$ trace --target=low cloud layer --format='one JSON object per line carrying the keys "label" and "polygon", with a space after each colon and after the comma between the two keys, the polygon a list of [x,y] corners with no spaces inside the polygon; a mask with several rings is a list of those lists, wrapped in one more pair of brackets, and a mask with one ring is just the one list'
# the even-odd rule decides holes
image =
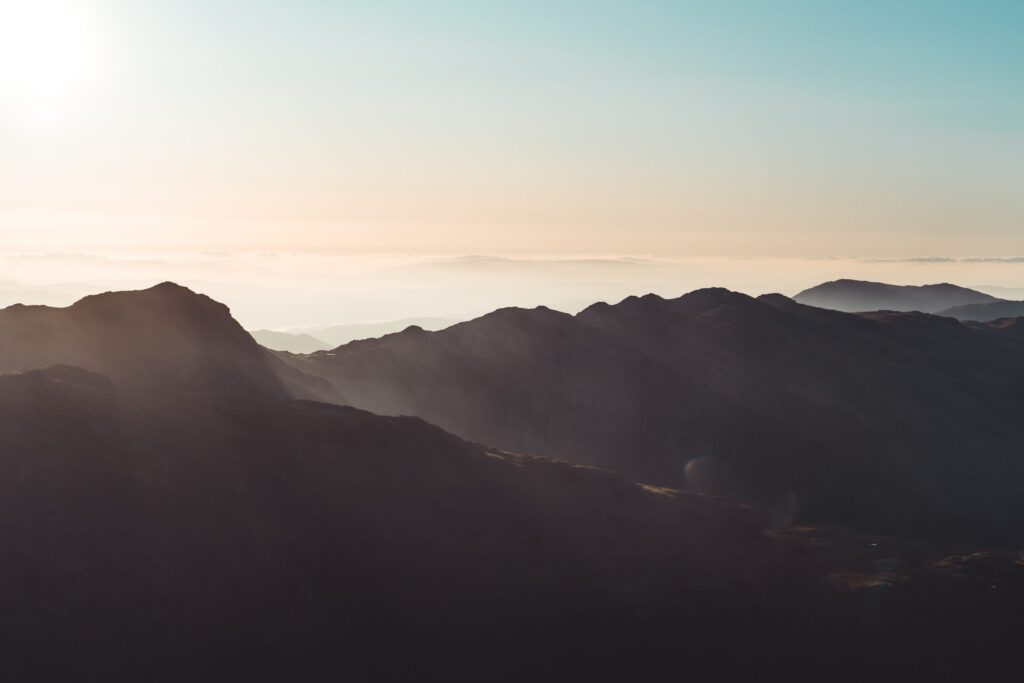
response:
{"label": "low cloud layer", "polygon": [[463,321],[503,306],[547,306],[572,313],[596,301],[617,301],[631,294],[654,293],[671,298],[702,287],[719,286],[755,295],[773,291],[790,295],[825,281],[850,278],[905,284],[923,284],[945,281],[975,287],[1004,298],[1024,298],[1024,257],[894,257],[869,260],[831,256],[811,258],[774,258],[593,254],[433,254],[310,252],[281,250],[160,253],[0,253],[0,307],[18,303],[65,306],[90,293],[121,289],[140,289],[169,279],[228,303],[236,317],[249,329],[284,329],[372,322],[427,316]]}
{"label": "low cloud layer", "polygon": [[926,256],[922,257],[908,257],[872,259],[868,262],[879,263],[898,263],[931,264],[972,263],[1013,264],[1020,264],[1024,263],[1024,256],[1006,257],[955,257]]}

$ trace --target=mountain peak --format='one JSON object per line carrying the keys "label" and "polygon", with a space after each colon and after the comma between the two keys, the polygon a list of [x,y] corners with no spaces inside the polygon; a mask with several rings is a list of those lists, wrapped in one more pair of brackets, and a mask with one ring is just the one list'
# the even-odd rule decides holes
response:
{"label": "mountain peak", "polygon": [[149,289],[160,291],[172,291],[184,293],[195,294],[192,290],[182,285],[180,285],[172,281],[164,281],[152,287]]}
{"label": "mountain peak", "polygon": [[202,303],[208,305],[212,305],[225,312],[229,311],[228,307],[203,294],[198,293],[186,287],[170,281],[166,281],[144,289],[132,290],[109,291],[84,297],[71,306],[88,305],[98,302],[115,301],[120,305],[130,301],[141,301],[152,302],[157,300]]}
{"label": "mountain peak", "polygon": [[501,308],[466,323],[461,323],[462,326],[480,321],[497,321],[520,324],[527,324],[539,322],[560,320],[569,317],[568,314],[543,306],[538,306],[533,308],[511,307]]}
{"label": "mountain peak", "polygon": [[0,311],[0,345],[5,352],[0,360],[0,372],[13,372],[64,364],[106,375],[122,386],[150,393],[192,392],[282,398],[291,395],[270,365],[274,361],[233,318],[227,306],[170,281],[143,290],[110,292],[85,297],[68,308],[38,307]]}
{"label": "mountain peak", "polygon": [[748,295],[721,287],[708,287],[694,290],[678,298],[677,301],[688,300],[698,300],[713,301],[719,303],[748,303],[754,300]]}
{"label": "mountain peak", "polygon": [[686,314],[699,315],[722,307],[747,306],[758,303],[755,299],[745,294],[719,287],[714,287],[695,290],[671,301],[673,311]]}
{"label": "mountain peak", "polygon": [[732,306],[745,306],[758,303],[754,299],[744,294],[718,287],[695,290],[674,299],[665,299],[655,294],[649,294],[642,296],[629,296],[613,306],[604,302],[596,303],[582,310],[577,316],[581,320],[594,324],[604,324],[598,321],[619,317],[621,325],[625,319],[642,319],[648,321],[674,316],[693,317],[721,308]]}

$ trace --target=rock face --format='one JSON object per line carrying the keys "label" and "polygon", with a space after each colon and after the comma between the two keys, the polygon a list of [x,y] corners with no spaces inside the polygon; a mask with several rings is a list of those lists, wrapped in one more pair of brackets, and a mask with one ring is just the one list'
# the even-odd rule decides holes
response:
{"label": "rock face", "polygon": [[607,472],[486,450],[413,418],[385,418],[348,408],[309,402],[137,393],[84,369],[57,367],[0,378],[0,543],[5,557],[0,574],[0,646],[8,675],[18,680],[396,680],[497,681],[628,680],[630,676],[653,677],[684,668],[699,677],[811,676],[831,680],[884,680],[891,675],[995,674],[1009,667],[1022,620],[1021,581],[1012,561],[990,553],[982,564],[930,546],[859,536],[836,529],[786,528],[769,517],[713,498],[644,487]]}
{"label": "rock face", "polygon": [[173,393],[192,392],[242,396],[279,397],[293,396],[330,397],[330,389],[324,383],[288,368],[258,344],[241,328],[224,305],[170,282],[142,291],[106,293],[87,297],[67,308],[16,305],[0,311],[0,372],[16,372],[62,363],[105,374],[126,387],[149,393]]}
{"label": "rock face", "polygon": [[912,311],[935,313],[957,306],[997,302],[998,298],[973,290],[946,283],[920,286],[901,286],[879,283],[844,279],[825,283],[801,292],[794,297],[797,302],[816,307],[849,312],[860,312],[886,310],[908,312]]}
{"label": "rock face", "polygon": [[416,415],[467,438],[514,451],[537,453],[610,469],[642,481],[737,497],[807,519],[833,519],[885,532],[1016,540],[1024,535],[1024,503],[1018,494],[1024,475],[1019,445],[1024,437],[1024,353],[1020,336],[991,326],[967,327],[951,319],[913,313],[846,314],[805,306],[776,294],[757,299],[715,288],[668,300],[655,296],[631,297],[616,305],[596,304],[575,316],[544,309],[506,309],[435,333],[415,329],[291,360],[300,370],[329,379],[353,405],[380,413]]}

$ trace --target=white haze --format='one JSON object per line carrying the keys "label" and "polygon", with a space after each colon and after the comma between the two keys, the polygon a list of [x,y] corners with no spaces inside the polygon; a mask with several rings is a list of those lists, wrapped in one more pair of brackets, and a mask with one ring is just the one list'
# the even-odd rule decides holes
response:
{"label": "white haze", "polygon": [[1004,298],[1024,298],[1024,261],[1011,257],[971,258],[899,257],[869,260],[845,258],[728,258],[601,254],[496,256],[436,254],[372,254],[283,252],[109,253],[0,253],[0,307],[16,303],[65,306],[88,294],[111,290],[144,288],[169,279],[224,302],[247,329],[289,329],[431,316],[463,321],[502,306],[547,306],[572,313],[597,300],[616,301],[630,295],[650,292],[674,297],[700,287],[721,286],[755,295],[772,291],[790,295],[824,281],[845,277],[905,284],[921,284],[946,281],[978,288]]}

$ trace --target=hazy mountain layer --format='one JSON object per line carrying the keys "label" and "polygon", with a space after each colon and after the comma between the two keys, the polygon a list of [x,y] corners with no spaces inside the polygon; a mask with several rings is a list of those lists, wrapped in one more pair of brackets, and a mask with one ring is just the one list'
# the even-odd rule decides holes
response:
{"label": "hazy mountain layer", "polygon": [[884,310],[935,313],[957,306],[973,304],[984,304],[1000,300],[995,297],[973,290],[946,283],[920,286],[900,286],[881,283],[843,279],[822,284],[799,293],[794,298],[797,302],[817,307],[848,312],[856,312]]}
{"label": "hazy mountain layer", "polygon": [[250,333],[258,343],[268,349],[293,353],[310,353],[331,348],[329,344],[317,338],[307,334],[297,334],[268,330],[255,330]]}
{"label": "hazy mountain layer", "polygon": [[953,317],[963,321],[974,321],[987,322],[1007,318],[1024,317],[1024,301],[997,301],[988,303],[957,306],[941,311],[939,315]]}
{"label": "hazy mountain layer", "polygon": [[371,323],[354,323],[295,330],[291,332],[308,334],[322,340],[332,348],[356,340],[372,338],[404,330],[410,326],[414,326],[429,330],[438,330],[450,326],[454,321],[449,319],[437,317],[417,317]]}

